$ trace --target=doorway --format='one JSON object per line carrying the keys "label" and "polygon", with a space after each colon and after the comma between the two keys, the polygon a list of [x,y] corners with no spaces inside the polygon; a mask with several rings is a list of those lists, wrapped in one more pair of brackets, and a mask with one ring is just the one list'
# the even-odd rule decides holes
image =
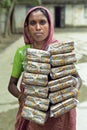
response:
{"label": "doorway", "polygon": [[63,6],[64,7],[58,6],[56,6],[55,9],[55,26],[56,28],[60,28],[65,26],[65,7]]}

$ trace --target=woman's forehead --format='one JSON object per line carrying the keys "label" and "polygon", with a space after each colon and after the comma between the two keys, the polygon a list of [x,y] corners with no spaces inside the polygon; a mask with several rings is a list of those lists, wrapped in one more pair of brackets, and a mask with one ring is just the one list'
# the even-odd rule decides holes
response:
{"label": "woman's forehead", "polygon": [[39,11],[35,11],[31,12],[30,17],[29,15],[29,20],[32,19],[36,19],[39,18],[37,19],[41,18],[45,19],[43,18],[47,19],[45,15],[42,13],[44,12],[42,12],[38,10]]}

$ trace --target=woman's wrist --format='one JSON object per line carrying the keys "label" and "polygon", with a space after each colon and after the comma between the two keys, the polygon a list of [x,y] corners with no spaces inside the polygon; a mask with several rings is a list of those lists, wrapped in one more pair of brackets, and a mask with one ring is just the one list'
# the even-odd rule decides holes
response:
{"label": "woman's wrist", "polygon": [[21,92],[20,92],[18,96],[18,100],[19,104],[23,106],[27,95]]}
{"label": "woman's wrist", "polygon": [[22,95],[21,91],[18,95],[18,101],[19,101]]}

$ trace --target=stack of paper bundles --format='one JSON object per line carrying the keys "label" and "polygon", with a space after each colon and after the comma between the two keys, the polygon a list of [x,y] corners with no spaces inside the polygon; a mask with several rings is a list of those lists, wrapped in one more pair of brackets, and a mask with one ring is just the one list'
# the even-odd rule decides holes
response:
{"label": "stack of paper bundles", "polygon": [[49,107],[48,90],[47,83],[48,85],[48,75],[50,72],[50,67],[51,69],[50,62],[50,53],[46,51],[35,49],[29,49],[29,47],[26,51],[26,57],[27,59],[25,64],[25,68],[24,68],[25,70],[23,74],[23,78],[24,92],[25,93],[28,95],[25,101],[25,104],[22,112],[22,116],[25,118],[33,121],[43,125],[45,123],[46,119],[47,112]]}
{"label": "stack of paper bundles", "polygon": [[[77,82],[76,81],[75,77],[71,76],[77,73],[77,71],[74,64],[76,61],[76,59],[74,51],[74,42],[66,42],[68,43],[64,42],[66,43],[58,43],[50,44],[47,49],[50,53],[51,55],[50,59],[51,64],[51,68],[50,75],[52,79],[53,80],[48,83],[49,91],[50,89],[49,97],[51,104],[50,111],[52,110],[53,106],[57,105],[59,107],[60,105],[58,104],[63,104],[61,103],[66,102],[70,99],[75,97],[76,96],[76,92],[74,88]],[[70,108],[69,105],[71,104],[69,104],[66,109],[64,107],[60,108],[63,110],[58,111],[58,114],[57,113],[55,117],[57,117],[57,115],[61,115],[62,114],[71,109],[76,106],[76,104],[73,106],[72,104]],[[70,101],[69,103],[71,103]],[[69,106],[69,109],[68,108]]]}

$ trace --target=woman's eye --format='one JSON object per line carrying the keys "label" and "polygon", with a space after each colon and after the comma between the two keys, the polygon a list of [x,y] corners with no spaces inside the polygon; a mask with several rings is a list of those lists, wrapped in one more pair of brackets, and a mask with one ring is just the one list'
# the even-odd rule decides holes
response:
{"label": "woman's eye", "polygon": [[42,25],[46,24],[46,21],[44,20],[40,20],[40,25]]}
{"label": "woman's eye", "polygon": [[30,21],[29,24],[33,26],[37,23],[34,21]]}

